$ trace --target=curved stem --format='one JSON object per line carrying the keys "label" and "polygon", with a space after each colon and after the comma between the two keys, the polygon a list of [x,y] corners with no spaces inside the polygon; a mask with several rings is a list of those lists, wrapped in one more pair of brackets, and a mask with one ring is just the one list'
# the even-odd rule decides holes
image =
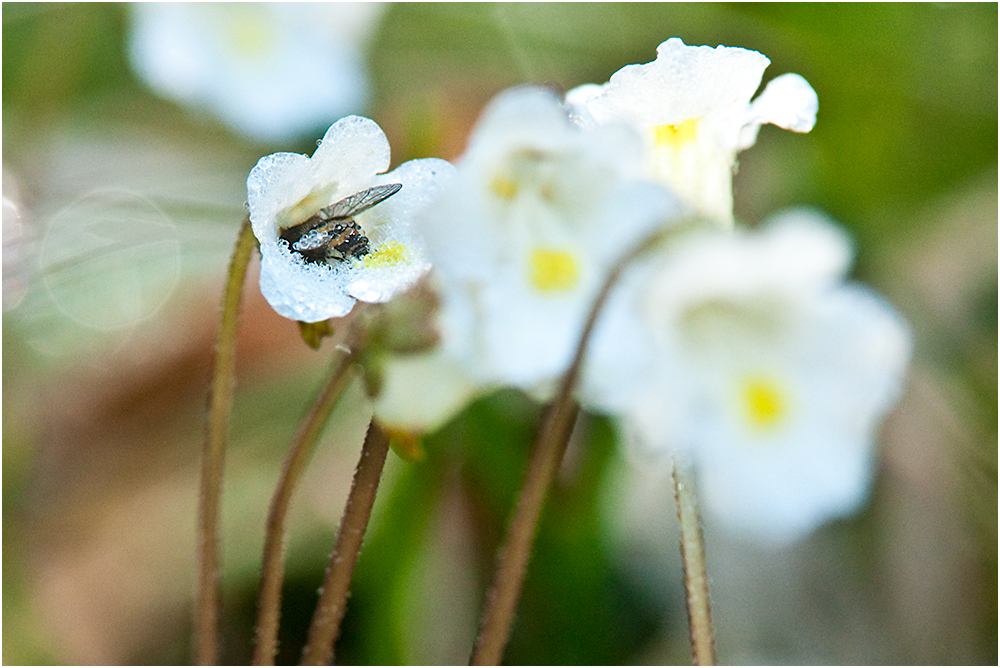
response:
{"label": "curved stem", "polygon": [[302,665],[326,665],[332,662],[335,642],[339,634],[340,624],[344,614],[350,583],[370,516],[389,447],[389,438],[373,419],[369,426],[337,536],[334,550],[330,558],[320,596],[310,629],[307,643],[303,651]]}
{"label": "curved stem", "polygon": [[349,373],[355,354],[338,349],[333,371],[315,404],[307,416],[288,451],[280,478],[271,501],[267,523],[262,565],[258,618],[256,630],[253,665],[273,665],[276,652],[284,570],[284,545],[285,523],[293,492],[308,462],[314,446],[337,402],[352,377]]}
{"label": "curved stem", "polygon": [[662,233],[658,232],[621,258],[612,268],[594,302],[579,341],[573,361],[563,379],[557,396],[543,418],[515,512],[499,555],[497,568],[492,579],[476,641],[470,661],[471,665],[499,665],[511,629],[545,498],[566,449],[580,407],[572,395],[583,365],[587,346],[598,317],[620,275],[633,259],[659,240]]}
{"label": "curved stem", "polygon": [[704,541],[698,511],[693,476],[684,464],[675,459],[673,473],[677,510],[681,534],[681,551],[683,564],[691,646],[694,665],[716,665],[716,660],[708,581],[705,559]]}
{"label": "curved stem", "polygon": [[251,255],[256,243],[249,220],[244,219],[230,262],[223,297],[221,319],[213,366],[213,376],[210,390],[205,443],[202,450],[200,491],[197,530],[197,574],[195,595],[193,659],[196,664],[213,665],[218,664],[219,573],[219,513],[226,441],[235,383],[235,356],[237,327],[243,287]]}

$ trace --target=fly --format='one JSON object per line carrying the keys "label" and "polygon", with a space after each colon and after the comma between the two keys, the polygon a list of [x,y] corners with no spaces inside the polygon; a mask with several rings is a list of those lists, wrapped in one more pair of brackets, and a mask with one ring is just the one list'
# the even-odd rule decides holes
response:
{"label": "fly", "polygon": [[280,238],[288,243],[290,248],[301,255],[308,262],[317,263],[321,262],[342,261],[352,258],[360,258],[370,252],[370,241],[353,217],[375,206],[402,189],[402,183],[375,186],[356,193],[320,210],[304,222],[291,226],[281,232]]}

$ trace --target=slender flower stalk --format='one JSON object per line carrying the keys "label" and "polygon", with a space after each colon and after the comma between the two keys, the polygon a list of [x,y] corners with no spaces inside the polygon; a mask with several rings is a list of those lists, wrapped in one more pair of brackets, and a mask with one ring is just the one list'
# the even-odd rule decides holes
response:
{"label": "slender flower stalk", "polygon": [[580,406],[568,392],[561,392],[559,398],[548,408],[539,433],[536,446],[528,467],[514,518],[511,522],[488,595],[483,618],[469,665],[499,665],[509,636],[545,497],[564,454]]}
{"label": "slender flower stalk", "polygon": [[218,664],[219,573],[219,513],[226,441],[234,390],[236,337],[243,287],[251,255],[257,244],[251,229],[250,222],[247,218],[242,224],[229,266],[224,290],[220,328],[215,353],[205,441],[202,453],[197,542],[197,561],[198,565],[194,617],[194,662],[201,665],[214,665]]}
{"label": "slender flower stalk", "polygon": [[[352,334],[348,331],[349,351],[338,348],[338,355],[333,364],[333,370],[316,403],[308,414],[288,452],[280,478],[272,499],[267,522],[263,557],[256,639],[253,660],[253,665],[273,665],[277,646],[284,565],[284,544],[285,524],[293,492],[305,469],[317,441],[338,400],[352,377],[350,372],[354,358]],[[351,329],[352,323],[348,322],[346,326]]]}
{"label": "slender flower stalk", "polygon": [[665,232],[659,230],[625,255],[612,267],[589,313],[572,362],[563,379],[557,396],[546,412],[541,425],[514,516],[511,521],[488,594],[479,631],[469,665],[499,665],[509,636],[544,501],[563,456],[579,411],[579,404],[572,396],[581,372],[588,343],[600,313],[620,275],[632,260],[659,241]]}
{"label": "slender flower stalk", "polygon": [[675,460],[673,470],[676,503],[681,535],[680,545],[683,564],[692,658],[694,665],[716,665],[716,659],[708,580],[705,559],[705,549],[692,473],[682,462]]}
{"label": "slender flower stalk", "polygon": [[320,596],[309,632],[307,644],[303,650],[302,665],[328,665],[333,661],[334,644],[339,634],[340,624],[344,614],[350,583],[370,516],[389,446],[388,436],[373,420],[368,429],[338,532],[334,550],[330,558]]}

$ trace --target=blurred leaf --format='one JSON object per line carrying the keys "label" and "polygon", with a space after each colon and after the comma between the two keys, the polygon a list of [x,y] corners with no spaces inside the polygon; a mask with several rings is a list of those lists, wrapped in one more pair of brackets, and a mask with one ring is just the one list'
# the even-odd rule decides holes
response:
{"label": "blurred leaf", "polygon": [[35,3],[6,5],[3,14],[3,39],[6,54],[3,60],[3,111],[16,111],[26,120],[36,123],[44,121],[47,115],[63,109],[87,95],[118,86],[130,79],[124,56],[123,41],[125,22],[124,5],[113,4]]}

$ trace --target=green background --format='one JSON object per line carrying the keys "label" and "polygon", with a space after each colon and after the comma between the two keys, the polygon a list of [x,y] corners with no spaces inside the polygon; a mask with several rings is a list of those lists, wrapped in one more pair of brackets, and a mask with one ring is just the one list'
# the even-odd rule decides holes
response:
{"label": "green background", "polygon": [[[884,426],[871,502],[857,515],[829,524],[798,545],[772,550],[706,526],[720,661],[731,663],[997,663],[997,587],[997,6],[993,4],[515,4],[402,4],[388,8],[366,52],[375,95],[367,114],[387,130],[395,164],[419,156],[457,157],[482,106],[502,88],[531,81],[561,89],[603,80],[625,64],[651,61],[663,39],[754,48],[772,59],[764,81],[789,70],[804,75],[820,96],[819,122],[807,136],[764,127],[756,146],[741,155],[734,185],[737,220],[752,226],[786,205],[816,205],[842,223],[858,242],[854,275],[888,296],[914,327],[915,354],[905,396]],[[197,463],[222,276],[243,210],[246,174],[260,156],[282,149],[310,153],[324,128],[294,144],[262,145],[237,137],[205,112],[192,112],[153,96],[131,72],[125,55],[130,8],[122,4],[3,4],[3,554],[4,663],[184,663],[189,656]],[[505,392],[480,400],[426,443],[427,460],[415,465],[391,456],[356,575],[337,655],[338,663],[456,663],[467,657],[498,543],[525,464],[540,409],[520,393]],[[669,474],[633,469],[608,420],[593,415],[582,423],[546,508],[506,662],[530,664],[685,663],[689,660]],[[240,337],[239,375],[224,499],[224,661],[249,661],[264,516],[286,445],[321,383],[332,351],[306,349],[293,324],[271,313],[251,278]],[[295,503],[290,529],[280,662],[296,662],[369,413],[356,386],[337,408]],[[94,251],[93,238],[111,239],[114,253]]]}

